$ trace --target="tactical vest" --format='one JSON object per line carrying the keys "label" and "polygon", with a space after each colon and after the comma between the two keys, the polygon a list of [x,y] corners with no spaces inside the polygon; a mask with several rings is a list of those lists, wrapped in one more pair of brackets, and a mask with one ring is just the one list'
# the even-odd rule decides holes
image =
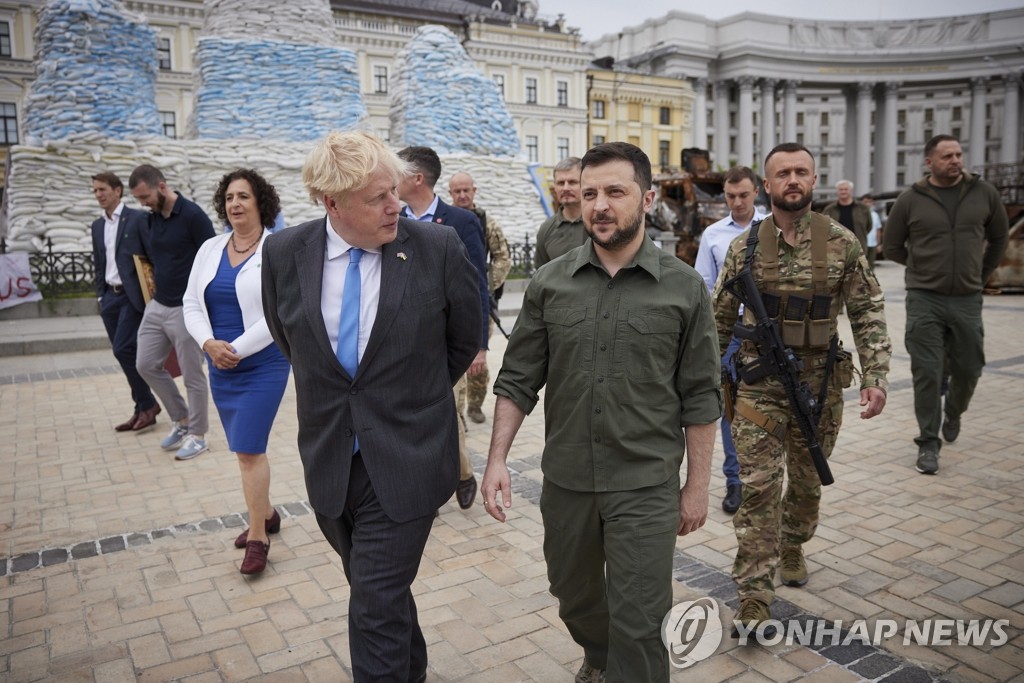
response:
{"label": "tactical vest", "polygon": [[[766,221],[759,222],[756,234],[752,227],[747,244],[747,258],[752,259],[757,243],[761,243],[762,278],[758,284],[768,315],[777,321],[785,345],[795,350],[827,350],[837,328],[838,307],[833,307],[828,282],[828,241],[831,219],[818,213],[811,213],[810,227],[811,235],[811,289],[779,291],[779,251],[777,230]],[[744,310],[744,324],[752,324],[756,322],[751,311]]]}

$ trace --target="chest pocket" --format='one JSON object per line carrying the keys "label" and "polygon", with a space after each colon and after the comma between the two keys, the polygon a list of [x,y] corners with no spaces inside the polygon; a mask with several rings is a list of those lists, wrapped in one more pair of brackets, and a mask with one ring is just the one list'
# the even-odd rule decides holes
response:
{"label": "chest pocket", "polygon": [[625,362],[627,375],[632,379],[647,379],[660,378],[675,371],[678,355],[678,348],[680,340],[680,323],[676,318],[650,311],[636,311],[629,314],[624,330],[626,341],[625,348],[627,355]]}
{"label": "chest pocket", "polygon": [[543,318],[548,335],[549,366],[559,368],[580,368],[582,363],[587,360],[589,346],[585,343],[587,310],[583,308],[565,307],[552,307],[544,310]]}

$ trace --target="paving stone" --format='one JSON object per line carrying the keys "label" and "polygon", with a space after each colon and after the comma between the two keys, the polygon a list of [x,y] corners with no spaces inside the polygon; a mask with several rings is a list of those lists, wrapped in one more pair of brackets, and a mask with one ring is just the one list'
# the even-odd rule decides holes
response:
{"label": "paving stone", "polygon": [[39,566],[40,562],[40,557],[39,553],[28,553],[16,557],[11,560],[11,568],[12,572],[19,572],[31,570]]}
{"label": "paving stone", "polygon": [[125,540],[123,536],[116,536],[103,539],[99,541],[101,552],[105,554],[120,551],[125,549]]}
{"label": "paving stone", "polygon": [[71,554],[74,559],[79,560],[84,558],[93,557],[98,554],[97,548],[95,542],[86,542],[75,545],[71,550]]}
{"label": "paving stone", "polygon": [[44,550],[41,554],[41,560],[42,566],[46,567],[66,562],[68,560],[69,554],[67,550],[62,548]]}
{"label": "paving stone", "polygon": [[859,660],[848,667],[853,671],[867,679],[876,679],[897,669],[902,664],[897,658],[880,653],[876,653]]}
{"label": "paving stone", "polygon": [[1024,602],[1024,586],[1019,583],[1007,582],[1001,585],[981,593],[979,597],[994,603],[1007,607],[1012,607]]}
{"label": "paving stone", "polygon": [[933,677],[926,671],[918,667],[906,666],[889,675],[879,679],[879,683],[931,683]]}

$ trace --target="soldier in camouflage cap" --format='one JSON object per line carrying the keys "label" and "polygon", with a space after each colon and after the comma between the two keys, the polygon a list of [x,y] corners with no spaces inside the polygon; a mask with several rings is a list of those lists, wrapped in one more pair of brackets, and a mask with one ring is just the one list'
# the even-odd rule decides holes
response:
{"label": "soldier in camouflage cap", "polygon": [[[863,371],[860,395],[861,419],[873,418],[884,409],[891,347],[886,327],[881,289],[853,232],[809,209],[816,180],[813,157],[804,146],[788,142],[774,148],[765,160],[765,186],[771,198],[773,213],[759,225],[754,257],[749,267],[766,304],[772,301],[785,344],[805,363],[799,380],[807,383],[816,396],[826,395],[817,429],[825,457],[831,453],[841,423],[843,407],[842,391],[853,380],[853,361],[836,340],[836,317],[845,303]],[[800,586],[808,580],[801,545],[811,539],[817,526],[821,486],[804,438],[792,417],[792,410],[779,378],[768,375],[751,386],[741,381],[736,390],[732,428],[739,461],[744,498],[734,520],[738,546],[733,572],[741,601],[737,619],[750,627],[771,617],[768,607],[774,596],[774,575],[777,565],[785,585]],[[713,296],[721,350],[725,352],[739,314],[739,300],[722,286],[744,268],[749,230],[732,242]],[[736,355],[739,364],[751,363],[760,353],[749,339]],[[783,473],[788,473],[789,483],[783,497]],[[744,322],[754,322],[748,310]]]}

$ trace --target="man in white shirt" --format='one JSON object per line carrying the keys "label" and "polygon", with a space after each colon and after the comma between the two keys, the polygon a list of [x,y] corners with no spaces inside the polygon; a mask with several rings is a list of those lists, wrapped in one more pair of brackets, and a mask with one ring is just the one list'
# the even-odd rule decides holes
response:
{"label": "man in white shirt", "polygon": [[398,184],[410,169],[383,142],[365,132],[332,133],[314,146],[303,169],[303,180],[310,195],[325,207],[325,217],[271,235],[264,243],[262,269],[264,313],[273,338],[292,364],[298,413],[298,443],[309,500],[325,538],[341,557],[348,585],[348,639],[353,680],[422,683],[427,679],[427,646],[411,589],[438,508],[454,494],[458,482],[457,419],[451,387],[465,372],[480,349],[481,314],[477,273],[457,235],[450,228],[399,218]]}
{"label": "man in white shirt", "polygon": [[[766,217],[754,208],[759,186],[756,174],[748,167],[738,166],[730,169],[725,175],[724,192],[727,203],[730,208],[730,215],[706,228],[702,235],[694,267],[703,278],[709,291],[713,291],[730,245],[735,238],[750,228],[751,224]],[[723,449],[725,454],[723,469],[727,485],[722,507],[727,513],[733,513],[739,508],[742,498],[742,489],[736,452],[731,433],[731,424],[723,415],[721,426]],[[729,372],[735,383],[735,372],[732,366],[732,358],[739,345],[739,340],[734,337],[722,359],[723,370]]]}
{"label": "man in white shirt", "polygon": [[860,198],[860,202],[870,210],[872,223],[871,228],[867,236],[867,256],[869,265],[873,270],[880,245],[879,242],[879,235],[882,225],[882,221],[878,212],[874,209],[873,198],[870,194],[865,194]]}
{"label": "man in white shirt", "polygon": [[102,216],[93,222],[91,227],[97,295],[100,301],[100,312],[115,356],[130,386],[134,407],[131,417],[113,428],[119,432],[147,430],[156,424],[156,415],[162,410],[151,389],[136,369],[137,347],[137,334],[145,308],[145,303],[134,263],[133,254],[143,254],[144,250],[141,242],[143,234],[147,229],[147,218],[145,212],[128,208],[122,203],[123,183],[115,173],[105,172],[92,176],[92,191],[102,211]]}

